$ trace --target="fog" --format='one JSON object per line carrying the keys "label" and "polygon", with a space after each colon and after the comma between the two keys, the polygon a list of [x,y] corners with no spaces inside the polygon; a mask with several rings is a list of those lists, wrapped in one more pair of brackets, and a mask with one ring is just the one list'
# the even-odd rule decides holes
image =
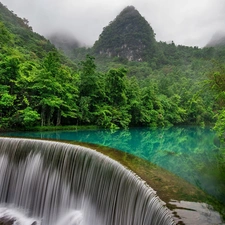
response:
{"label": "fog", "polygon": [[63,31],[71,34],[84,45],[91,47],[98,38],[104,27],[108,25],[126,6],[133,5],[149,23],[156,34],[157,41],[164,41],[169,42],[174,41],[175,44],[203,47],[211,40],[212,36],[216,33],[225,31],[225,0],[146,0],[115,0],[113,1],[101,0],[28,0],[2,0],[0,1],[21,18],[27,18],[34,31],[47,37],[52,33]]}

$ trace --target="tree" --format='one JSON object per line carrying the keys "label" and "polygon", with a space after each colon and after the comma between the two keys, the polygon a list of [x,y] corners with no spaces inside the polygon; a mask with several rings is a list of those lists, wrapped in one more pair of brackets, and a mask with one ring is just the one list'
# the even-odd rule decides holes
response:
{"label": "tree", "polygon": [[0,22],[0,50],[4,49],[7,50],[4,48],[9,47],[13,45],[13,36],[8,30],[2,22]]}
{"label": "tree", "polygon": [[96,66],[94,62],[95,58],[89,55],[87,55],[85,61],[81,61],[80,66],[81,64],[80,75],[80,95],[83,96],[88,96],[93,97],[95,96],[96,80],[97,73],[96,72]]}
{"label": "tree", "polygon": [[1,113],[0,122],[0,126],[4,127],[8,127],[12,126],[13,122],[14,122],[12,117],[13,115],[17,110],[16,102],[17,96],[17,92],[15,89],[15,82],[18,77],[19,65],[22,57],[21,56],[17,51],[14,51],[15,55],[5,54],[7,53],[0,55],[1,62],[0,60],[0,115]]}
{"label": "tree", "polygon": [[85,123],[89,122],[90,123],[95,123],[96,121],[96,115],[98,115],[99,105],[101,105],[105,98],[105,78],[104,74],[102,74],[96,71],[95,58],[89,55],[87,55],[85,60],[80,63],[81,67],[79,72],[80,76],[80,84],[79,88],[80,92],[79,104],[80,112],[80,119]]}
{"label": "tree", "polygon": [[22,122],[21,122],[26,128],[31,127],[35,125],[37,125],[37,121],[39,121],[40,117],[39,113],[35,110],[34,111],[31,107],[27,107],[23,110],[20,110],[20,115]]}
{"label": "tree", "polygon": [[37,63],[30,61],[20,62],[19,66],[17,79],[14,82],[15,86],[16,98],[15,103],[16,107],[16,111],[14,112],[12,116],[14,125],[18,127],[22,126],[29,127],[27,126],[37,125],[40,119],[40,115],[37,111],[37,96],[35,96],[35,92],[33,88],[34,83],[36,75],[39,73],[39,66]]}
{"label": "tree", "polygon": [[141,116],[142,112],[142,108],[141,93],[141,89],[139,85],[136,77],[132,77],[128,80],[127,85],[127,100],[129,107],[129,113],[131,116],[131,124],[136,126],[141,124],[140,121]]}
{"label": "tree", "polygon": [[1,56],[0,69],[0,83],[8,86],[9,88],[9,93],[12,94],[14,93],[14,89],[15,81],[17,78],[19,69],[19,65],[21,61],[21,59],[19,55],[3,55]]}
{"label": "tree", "polygon": [[220,138],[224,141],[225,139],[224,135],[225,127],[225,66],[224,64],[216,63],[215,61],[213,70],[208,74],[209,78],[208,83],[213,91],[215,93],[218,105],[218,109],[216,117],[217,119],[215,126],[215,128],[217,131]]}
{"label": "tree", "polygon": [[[14,111],[14,104],[16,97],[15,95],[10,95],[7,90],[4,90],[3,93],[1,89],[0,98],[0,128],[8,128],[10,126],[11,120],[12,111]],[[1,85],[0,88],[2,89]],[[5,89],[4,86],[3,89]]]}
{"label": "tree", "polygon": [[60,107],[58,108],[56,117],[56,125],[60,125],[61,123],[61,117],[66,118],[78,118],[79,116],[78,100],[79,96],[79,83],[80,81],[79,74],[70,69],[69,67],[65,66],[61,66],[59,70],[60,78],[59,76],[59,81],[62,85],[62,90],[59,96],[61,97],[62,103]]}
{"label": "tree", "polygon": [[110,109],[108,108],[111,113],[111,114],[108,115],[111,117],[110,123],[112,124],[109,126],[115,128],[120,127],[127,128],[131,120],[131,116],[129,113],[129,106],[127,103],[127,90],[126,73],[127,71],[123,68],[119,68],[121,69],[111,69],[106,75],[106,97],[108,104],[110,107]]}
{"label": "tree", "polygon": [[127,98],[126,93],[127,89],[126,84],[126,73],[127,71],[123,68],[119,68],[121,69],[110,69],[106,76],[106,93],[109,103],[115,106],[127,105]]}
{"label": "tree", "polygon": [[40,112],[41,118],[41,125],[52,125],[50,124],[61,125],[61,117],[67,118],[68,117],[73,118],[77,116],[78,107],[76,103],[78,96],[78,87],[79,75],[73,72],[71,69],[64,65],[60,65],[59,56],[57,52],[50,52],[46,57],[43,62],[40,69],[36,74],[34,79],[34,83],[32,88],[35,98],[35,102],[37,102],[38,108],[38,112]]}

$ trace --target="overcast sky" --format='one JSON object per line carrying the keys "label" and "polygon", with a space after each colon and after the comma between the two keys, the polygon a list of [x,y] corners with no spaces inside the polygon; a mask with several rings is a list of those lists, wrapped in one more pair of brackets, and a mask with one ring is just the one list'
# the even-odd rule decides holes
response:
{"label": "overcast sky", "polygon": [[97,40],[104,27],[118,15],[123,8],[129,5],[133,5],[150,24],[156,34],[157,41],[164,41],[169,42],[173,40],[176,44],[204,47],[216,32],[221,32],[225,33],[225,0],[114,0],[110,1],[106,0],[0,0],[5,5],[16,14],[20,17],[28,19],[34,31],[46,36],[51,32],[62,30],[72,34],[85,45],[90,46]]}

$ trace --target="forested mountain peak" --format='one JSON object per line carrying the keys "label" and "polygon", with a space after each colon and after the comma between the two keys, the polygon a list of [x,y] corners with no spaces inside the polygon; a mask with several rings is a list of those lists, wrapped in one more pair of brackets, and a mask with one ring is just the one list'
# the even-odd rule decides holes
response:
{"label": "forested mountain peak", "polygon": [[128,6],[111,22],[104,28],[100,36],[98,41],[96,41],[93,47],[95,54],[105,55],[111,57],[119,57],[128,59],[130,61],[147,61],[154,57],[155,51],[155,46],[156,44],[154,31],[149,24],[141,14],[136,10],[134,6]]}
{"label": "forested mountain peak", "polygon": [[117,17],[132,15],[133,16],[141,16],[141,15],[135,7],[131,5],[132,6],[128,6],[123,9]]}

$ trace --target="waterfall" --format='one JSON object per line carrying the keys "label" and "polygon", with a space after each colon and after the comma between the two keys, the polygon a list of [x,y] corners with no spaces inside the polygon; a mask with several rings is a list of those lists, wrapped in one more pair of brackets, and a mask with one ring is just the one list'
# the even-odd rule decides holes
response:
{"label": "waterfall", "polygon": [[[44,225],[162,225],[171,225],[175,224],[171,213],[165,206],[153,190],[147,184],[131,171],[127,169],[117,162],[96,151],[81,146],[50,141],[9,138],[0,138],[0,221],[11,220],[11,224]],[[12,222],[17,220],[17,224]]]}

